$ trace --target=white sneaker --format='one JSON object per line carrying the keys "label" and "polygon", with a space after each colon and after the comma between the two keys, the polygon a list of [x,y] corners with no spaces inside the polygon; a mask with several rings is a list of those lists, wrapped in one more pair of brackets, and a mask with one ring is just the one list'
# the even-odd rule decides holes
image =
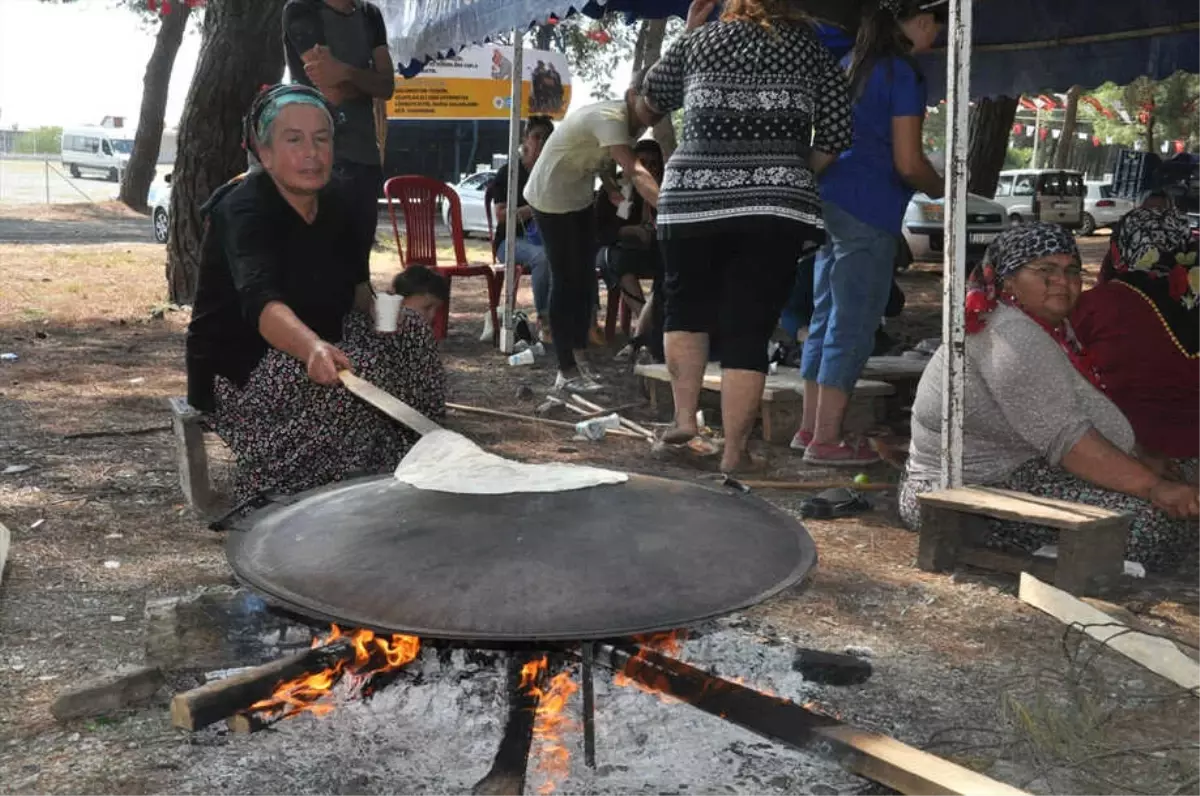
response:
{"label": "white sneaker", "polygon": [[569,392],[579,394],[590,394],[602,391],[604,387],[582,373],[574,377],[568,378],[560,370],[556,377],[554,392]]}

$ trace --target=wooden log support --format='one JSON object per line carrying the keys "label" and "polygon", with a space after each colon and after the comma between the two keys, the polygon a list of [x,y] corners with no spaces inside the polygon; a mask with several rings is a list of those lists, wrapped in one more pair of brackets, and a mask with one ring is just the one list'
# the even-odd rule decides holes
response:
{"label": "wooden log support", "polygon": [[61,693],[51,705],[50,712],[59,721],[105,715],[146,702],[163,686],[165,679],[158,667],[139,667],[128,671],[119,672],[87,682]]}
{"label": "wooden log support", "polygon": [[518,796],[523,793],[537,710],[540,700],[540,691],[529,688],[520,688],[522,667],[530,660],[529,656],[514,654],[508,660],[508,681],[509,709],[503,735],[492,766],[484,777],[472,788],[472,793],[481,796]]}
{"label": "wooden log support", "polygon": [[356,651],[347,639],[340,639],[327,645],[308,650],[259,666],[251,668],[232,676],[174,696],[170,708],[172,724],[177,727],[193,731],[245,710],[251,705],[270,696],[281,683],[333,667],[340,661],[352,661]]}
{"label": "wooden log support", "polygon": [[879,733],[862,730],[829,716],[806,709],[787,699],[770,696],[741,685],[709,675],[698,669],[643,648],[626,648],[596,644],[597,662],[649,687],[771,739],[796,748],[811,750],[833,759],[851,771],[905,794],[982,794],[1008,796],[1025,792]]}
{"label": "wooden log support", "polygon": [[[1057,586],[1073,594],[1102,591],[1120,579],[1124,566],[1124,551],[1132,519],[1129,515],[1085,504],[1074,503],[989,487],[972,486],[927,493],[919,496],[922,520],[917,564],[927,571],[948,571],[963,563],[1015,574],[1029,570],[1050,577]],[[982,542],[987,533],[987,518],[1022,522],[1054,529],[1058,534],[1057,562],[983,549]]]}
{"label": "wooden log support", "polygon": [[215,497],[208,470],[208,460],[201,420],[202,415],[188,404],[185,397],[172,397],[167,400],[171,409],[172,427],[176,442],[176,457],[181,490],[189,506],[200,514],[206,513],[214,504]]}

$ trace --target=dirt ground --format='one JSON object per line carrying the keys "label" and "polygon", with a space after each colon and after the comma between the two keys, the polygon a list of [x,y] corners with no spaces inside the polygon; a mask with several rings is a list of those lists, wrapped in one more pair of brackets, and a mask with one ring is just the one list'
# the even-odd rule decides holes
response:
{"label": "dirt ground", "polygon": [[[0,362],[0,468],[29,468],[0,476],[0,519],[12,532],[12,546],[0,590],[0,763],[0,793],[134,793],[203,791],[206,785],[174,760],[199,740],[169,726],[165,691],[153,706],[101,719],[58,724],[47,711],[56,694],[76,683],[143,659],[145,601],[233,581],[218,535],[185,508],[179,489],[164,399],[184,393],[183,338],[188,311],[166,307],[163,246],[148,242],[111,242],[104,230],[126,218],[58,208],[51,219],[0,205],[0,229],[33,229],[38,222],[73,225],[80,241],[0,243],[0,352],[18,354],[16,362]],[[891,493],[877,493],[876,509],[855,519],[805,522],[819,549],[820,565],[809,582],[746,613],[748,622],[800,646],[868,655],[876,672],[864,686],[823,690],[819,703],[826,711],[1040,793],[1197,793],[1197,700],[1110,650],[1098,649],[1016,599],[1014,579],[975,572],[928,574],[915,569],[916,538],[897,525]],[[553,378],[549,365],[513,368],[479,339],[485,291],[468,280],[455,283],[449,336],[442,348],[454,402],[530,414]],[[571,442],[563,430],[451,412],[447,424],[498,453],[515,458],[583,462],[687,479],[707,476],[652,460],[644,442],[612,437],[598,443]],[[1200,597],[1194,577],[1152,575],[1114,598],[1158,630],[1197,643]],[[940,334],[940,277],[935,266],[919,266],[902,277],[908,309],[888,330],[904,344]],[[609,406],[641,401],[630,417],[654,423],[636,381],[618,365],[605,364]],[[778,480],[821,477],[785,448],[758,444]],[[273,762],[250,737],[238,748],[242,765],[270,767]],[[382,285],[398,266],[394,248],[375,253],[373,275]],[[764,498],[797,513],[803,492],[764,493]],[[1104,240],[1084,241],[1085,256],[1094,273]],[[875,481],[895,480],[896,472],[883,464],[868,472]],[[74,434],[105,431],[129,434],[72,438]],[[532,304],[526,279],[519,303]],[[379,787],[403,792],[400,781]]]}

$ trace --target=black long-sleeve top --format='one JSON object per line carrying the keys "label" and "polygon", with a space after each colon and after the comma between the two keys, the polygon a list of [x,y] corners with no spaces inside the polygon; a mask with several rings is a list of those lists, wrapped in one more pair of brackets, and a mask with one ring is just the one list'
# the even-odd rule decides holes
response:
{"label": "black long-sleeve top", "polygon": [[367,279],[352,262],[356,246],[353,228],[334,191],[327,189],[318,194],[318,214],[310,225],[284,200],[268,173],[259,170],[217,198],[208,209],[210,227],[206,235],[186,349],[189,404],[202,411],[214,411],[213,378],[219,374],[241,386],[270,347],[258,330],[260,314],[269,302],[281,301],[321,338],[334,344],[341,340],[343,319],[353,306],[355,284]]}

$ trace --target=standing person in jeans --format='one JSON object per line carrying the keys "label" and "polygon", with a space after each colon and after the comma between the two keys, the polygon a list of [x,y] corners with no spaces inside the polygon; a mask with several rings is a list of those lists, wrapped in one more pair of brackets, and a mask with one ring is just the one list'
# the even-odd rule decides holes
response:
{"label": "standing person in jeans", "polygon": [[375,119],[374,99],[389,99],[394,92],[394,68],[387,44],[386,30],[379,8],[363,0],[288,0],[283,12],[284,53],[292,80],[318,89],[333,106],[335,126],[333,176],[332,186],[343,195],[343,204],[351,210],[356,246],[352,261],[361,278],[356,280],[362,290],[370,292],[369,259],[375,236],[383,171]]}
{"label": "standing person in jeans", "polygon": [[666,166],[657,220],[665,271],[665,350],[675,404],[674,426],[662,435],[658,449],[685,449],[697,432],[696,414],[712,331],[718,335],[722,368],[721,409],[725,440],[720,469],[728,474],[750,467],[746,445],[760,406],[768,366],[767,345],[794,281],[798,258],[824,238],[816,176],[852,141],[851,110],[845,73],[819,40],[808,16],[791,0],[725,0],[720,21],[704,24],[715,4],[713,0],[694,0],[688,12],[688,29],[646,75],[645,103],[658,116],[684,108],[682,141]]}
{"label": "standing person in jeans", "polygon": [[866,11],[854,50],[845,58],[854,104],[854,142],[820,179],[827,239],[815,262],[813,311],[801,364],[805,400],[802,423],[790,446],[803,451],[806,463],[855,466],[878,461],[878,455],[865,440],[849,441],[843,438],[842,424],[849,397],[874,345],[875,332],[887,306],[903,214],[915,189],[936,198],[943,194],[943,181],[923,153],[921,135],[926,106],[926,86],[912,55],[931,48],[944,23],[945,0],[878,0],[878,5]]}
{"label": "standing person in jeans", "polygon": [[544,243],[551,270],[550,322],[558,363],[555,389],[588,394],[602,389],[585,360],[589,329],[593,324],[597,278],[595,272],[596,235],[593,202],[595,177],[615,160],[640,195],[652,207],[658,204],[658,185],[652,174],[638,161],[632,146],[648,126],[636,113],[640,76],[635,75],[634,83],[622,99],[591,104],[569,115],[546,144],[531,172],[525,193]]}
{"label": "standing person in jeans", "polygon": [[[515,213],[516,225],[515,260],[529,272],[532,284],[540,337],[548,342],[548,314],[550,295],[550,266],[542,244],[526,237],[526,228],[531,225],[533,214],[525,195],[529,176],[554,128],[553,122],[546,116],[533,116],[526,123],[518,164],[518,206]],[[510,170],[507,163],[500,167],[487,191],[486,201],[493,201],[496,224],[493,240],[493,251],[503,264],[506,253],[505,243],[508,229],[507,195]]]}

